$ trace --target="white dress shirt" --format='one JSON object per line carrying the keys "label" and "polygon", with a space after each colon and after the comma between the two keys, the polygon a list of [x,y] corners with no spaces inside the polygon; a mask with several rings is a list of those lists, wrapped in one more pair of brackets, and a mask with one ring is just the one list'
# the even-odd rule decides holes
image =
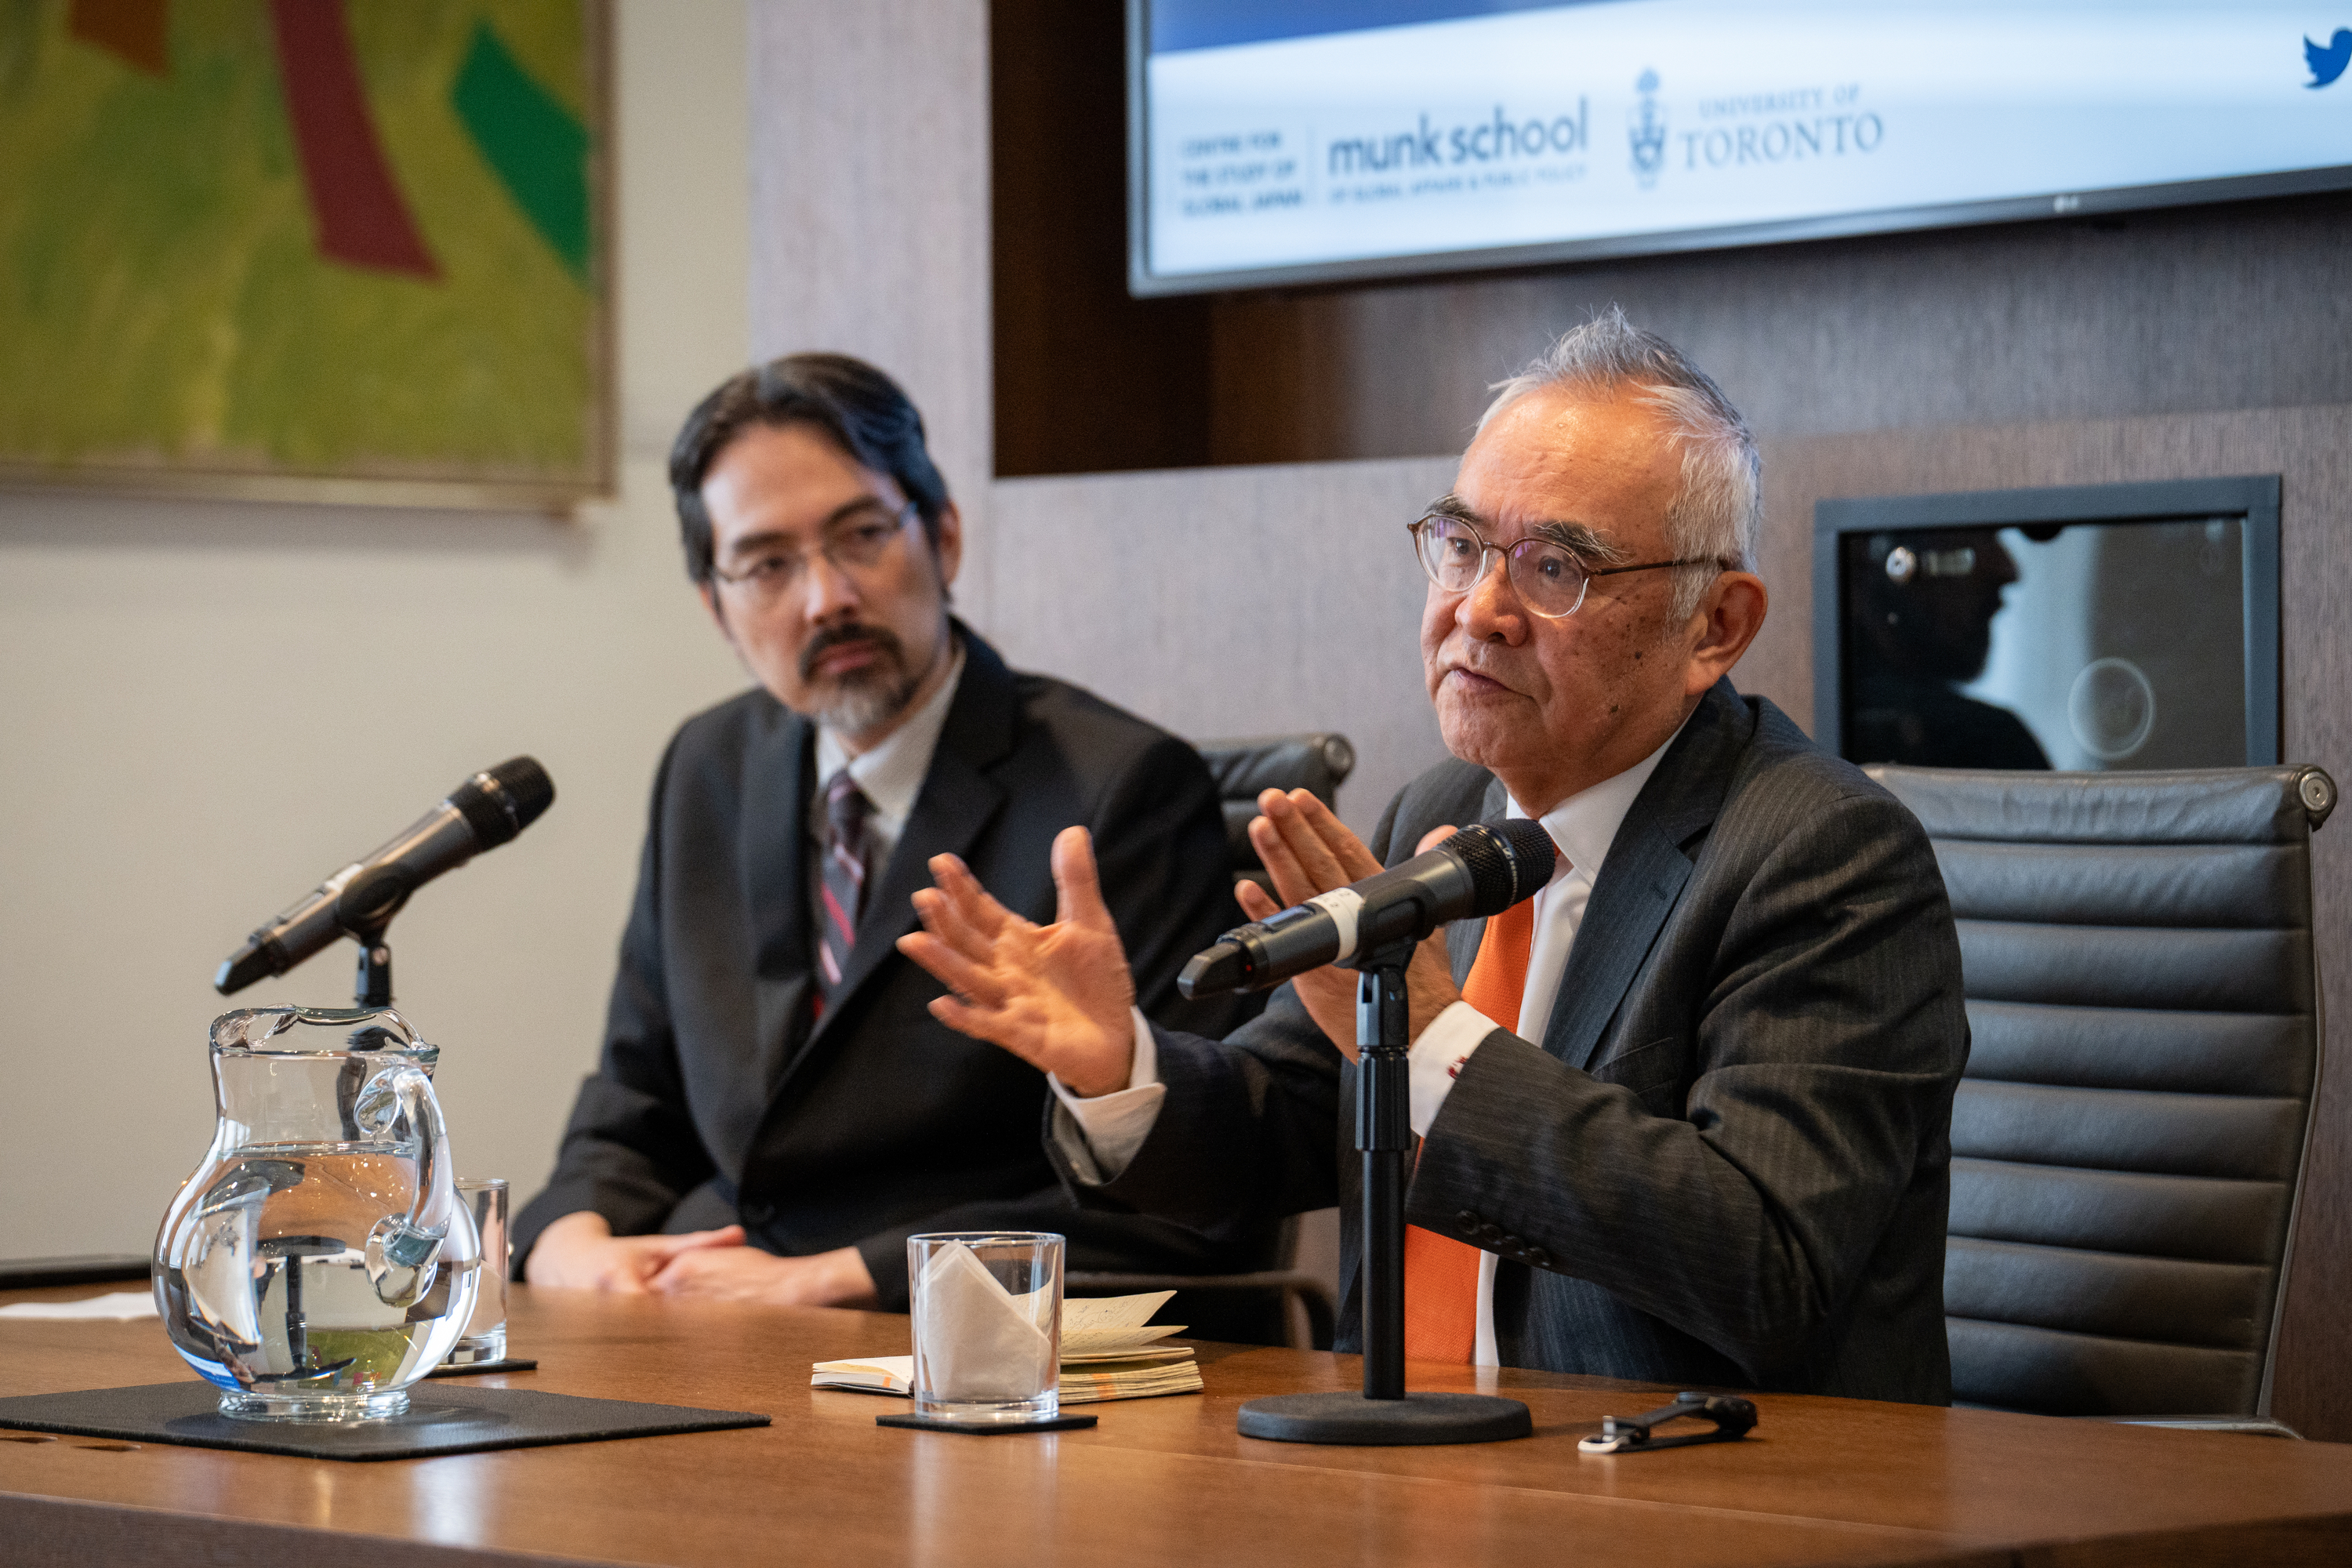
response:
{"label": "white dress shirt", "polygon": [[[1637,764],[1557,805],[1539,819],[1560,853],[1550,881],[1535,895],[1533,939],[1521,1005],[1516,1019],[1489,1019],[1462,1000],[1443,1010],[1414,1042],[1409,1054],[1410,1121],[1415,1135],[1426,1136],[1462,1066],[1497,1026],[1541,1043],[1574,939],[1606,854],[1630,808],[1673,742],[1671,738]],[[1129,1088],[1087,1100],[1048,1076],[1060,1105],[1053,1121],[1055,1141],[1079,1176],[1101,1184],[1116,1178],[1149,1135],[1167,1092],[1157,1073],[1156,1043],[1140,1010],[1134,1012],[1136,1042]],[[1481,1251],[1474,1363],[1482,1367],[1499,1364],[1492,1313],[1497,1255]],[[1528,815],[1517,800],[1509,800],[1507,816],[1522,819]]]}

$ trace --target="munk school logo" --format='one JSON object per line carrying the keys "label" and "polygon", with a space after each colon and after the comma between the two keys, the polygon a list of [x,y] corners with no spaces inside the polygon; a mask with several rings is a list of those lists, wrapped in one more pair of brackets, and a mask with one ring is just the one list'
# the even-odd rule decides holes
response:
{"label": "munk school logo", "polygon": [[1641,95],[1638,106],[1630,116],[1629,136],[1632,153],[1632,164],[1642,189],[1653,189],[1663,165],[1666,142],[1666,127],[1659,111],[1655,95],[1660,80],[1654,69],[1645,69],[1634,85]]}
{"label": "munk school logo", "polygon": [[2305,60],[2313,79],[2305,87],[2315,89],[2328,86],[2344,75],[2348,65],[2352,65],[2352,28],[2337,28],[2326,47],[2315,43],[2306,37],[2303,40]]}

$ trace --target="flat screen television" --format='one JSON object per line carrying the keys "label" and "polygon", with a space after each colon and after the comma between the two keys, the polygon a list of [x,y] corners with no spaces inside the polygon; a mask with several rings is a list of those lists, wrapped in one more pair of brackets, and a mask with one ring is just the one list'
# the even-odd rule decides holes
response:
{"label": "flat screen television", "polygon": [[1129,0],[1129,285],[1140,296],[1506,266],[2122,210],[2352,186],[2352,11],[2267,0]]}
{"label": "flat screen television", "polygon": [[1815,738],[1850,761],[1928,766],[2109,771],[2275,764],[2280,757],[2279,481],[2276,476],[1818,501],[1814,518]]}

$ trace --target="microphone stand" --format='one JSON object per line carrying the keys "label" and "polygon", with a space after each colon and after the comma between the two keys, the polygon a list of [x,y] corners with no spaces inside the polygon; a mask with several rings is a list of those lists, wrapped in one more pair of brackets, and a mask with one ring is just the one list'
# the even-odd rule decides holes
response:
{"label": "microphone stand", "polygon": [[415,886],[405,871],[393,865],[357,879],[339,894],[334,910],[339,924],[360,946],[353,995],[357,1007],[378,1011],[392,1005],[392,955],[385,937],[392,920],[403,909]]}
{"label": "microphone stand", "polygon": [[391,965],[392,954],[383,934],[389,921],[366,932],[352,931],[360,947],[354,986],[355,1005],[365,1010],[382,1010],[392,1005]]}
{"label": "microphone stand", "polygon": [[1484,1442],[1532,1436],[1528,1408],[1516,1400],[1466,1393],[1407,1393],[1404,1384],[1404,1191],[1411,1144],[1408,1056],[1411,1030],[1406,967],[1417,943],[1406,940],[1374,950],[1352,962],[1360,972],[1357,1015],[1356,1145],[1362,1156],[1362,1391],[1275,1395],[1248,1402],[1239,1410],[1238,1431],[1246,1436],[1326,1445],[1410,1446]]}

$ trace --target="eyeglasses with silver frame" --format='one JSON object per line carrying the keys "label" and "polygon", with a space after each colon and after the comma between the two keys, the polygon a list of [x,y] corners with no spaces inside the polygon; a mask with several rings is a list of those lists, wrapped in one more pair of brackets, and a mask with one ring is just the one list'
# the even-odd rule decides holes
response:
{"label": "eyeglasses with silver frame", "polygon": [[710,575],[719,584],[740,590],[747,598],[762,605],[779,599],[804,579],[811,555],[819,552],[838,572],[866,571],[880,563],[901,541],[908,517],[917,511],[917,503],[909,500],[894,510],[877,498],[830,521],[815,551],[772,548],[756,555],[744,566],[731,572],[713,564]]}
{"label": "eyeglasses with silver frame", "polygon": [[1553,541],[1532,535],[1507,547],[1486,542],[1467,518],[1435,511],[1409,525],[1417,556],[1431,582],[1446,594],[1465,594],[1485,578],[1496,557],[1503,558],[1509,584],[1529,612],[1542,618],[1561,619],[1580,610],[1592,578],[1645,571],[1706,564],[1721,567],[1721,562],[1708,556],[1603,567],[1589,567],[1572,551]]}

